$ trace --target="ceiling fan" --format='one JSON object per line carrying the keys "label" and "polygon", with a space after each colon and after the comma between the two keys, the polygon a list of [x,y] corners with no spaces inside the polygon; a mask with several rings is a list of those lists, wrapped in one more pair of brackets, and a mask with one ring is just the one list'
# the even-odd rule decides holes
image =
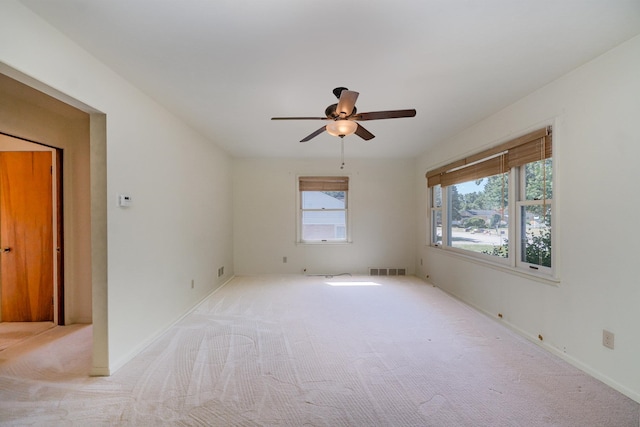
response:
{"label": "ceiling fan", "polygon": [[359,92],[351,91],[344,87],[338,87],[333,90],[334,95],[338,98],[338,103],[328,106],[325,111],[326,117],[274,117],[270,120],[324,120],[329,121],[329,123],[302,139],[300,142],[306,142],[317,136],[326,130],[329,134],[343,138],[354,133],[365,140],[369,140],[375,137],[372,133],[367,130],[357,122],[362,121],[397,118],[410,117],[416,116],[416,109],[395,110],[359,113],[358,114],[355,105]]}

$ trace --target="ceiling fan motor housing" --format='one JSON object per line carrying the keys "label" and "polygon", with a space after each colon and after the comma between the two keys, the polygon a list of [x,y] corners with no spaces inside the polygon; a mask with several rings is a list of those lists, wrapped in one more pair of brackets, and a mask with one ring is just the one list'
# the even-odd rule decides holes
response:
{"label": "ceiling fan motor housing", "polygon": [[333,94],[337,97],[336,98],[340,99],[340,97],[342,93],[344,90],[348,90],[348,88],[344,87],[338,87],[332,90]]}
{"label": "ceiling fan motor housing", "polygon": [[[331,105],[327,107],[325,111],[325,116],[326,114],[327,118],[335,120],[339,118],[340,117],[338,113],[337,112],[337,108],[338,104],[336,103]],[[356,114],[357,110],[358,109],[354,106],[351,114],[349,117]]]}

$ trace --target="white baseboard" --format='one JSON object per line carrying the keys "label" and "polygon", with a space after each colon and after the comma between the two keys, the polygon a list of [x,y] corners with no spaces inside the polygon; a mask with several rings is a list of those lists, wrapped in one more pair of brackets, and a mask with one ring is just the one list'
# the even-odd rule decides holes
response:
{"label": "white baseboard", "polygon": [[501,319],[496,318],[494,314],[483,309],[436,285],[428,281],[426,282],[436,287],[457,300],[488,317],[492,320],[507,327],[515,333],[558,357],[573,366],[628,397],[636,402],[640,403],[640,393],[626,387],[590,366],[573,357],[556,347],[542,341],[538,337],[533,335],[528,331],[524,330],[509,322]]}
{"label": "white baseboard", "polygon": [[163,328],[147,339],[142,342],[128,353],[113,363],[108,368],[100,367],[93,367],[91,371],[91,376],[107,376],[111,375],[131,360],[154,342],[168,330],[194,311],[210,296],[214,294],[228,284],[231,280],[235,278],[234,274],[219,286],[204,296],[189,309],[174,321]]}

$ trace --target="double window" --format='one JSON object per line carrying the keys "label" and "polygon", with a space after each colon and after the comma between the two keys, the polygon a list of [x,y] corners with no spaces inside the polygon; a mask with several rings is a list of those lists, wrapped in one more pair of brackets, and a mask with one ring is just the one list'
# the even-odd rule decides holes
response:
{"label": "double window", "polygon": [[298,184],[300,209],[299,214],[298,231],[299,241],[305,243],[340,243],[348,241],[348,200],[349,178],[344,176],[308,176],[299,178]]}
{"label": "double window", "polygon": [[533,132],[472,156],[457,161],[427,173],[430,201],[431,245],[538,273],[553,275],[552,238],[552,219],[553,191],[551,127]]}

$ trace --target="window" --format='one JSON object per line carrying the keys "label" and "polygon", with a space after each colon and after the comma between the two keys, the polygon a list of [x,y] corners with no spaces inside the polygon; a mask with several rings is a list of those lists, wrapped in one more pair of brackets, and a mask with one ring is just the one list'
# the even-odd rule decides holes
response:
{"label": "window", "polygon": [[552,264],[551,249],[551,214],[552,192],[552,158],[525,164],[520,170],[522,187],[520,192],[522,196],[517,205],[520,229],[520,246],[518,264],[524,267],[537,270],[542,267],[550,268]]}
{"label": "window", "polygon": [[431,243],[434,245],[442,245],[442,189],[440,185],[435,185],[437,186],[432,187],[431,194],[431,219],[432,217],[431,225]]}
{"label": "window", "polygon": [[448,244],[452,247],[499,257],[506,257],[506,243],[508,239],[508,174],[503,173],[447,186],[447,218]]}
{"label": "window", "polygon": [[331,242],[348,242],[348,199],[349,177],[300,177],[298,183],[300,208],[298,234],[300,242],[310,243]]}
{"label": "window", "polygon": [[514,267],[551,275],[553,265],[551,216],[553,200],[552,149],[551,128],[544,128],[485,151],[431,171],[427,175],[430,198],[431,245],[443,248]]}

